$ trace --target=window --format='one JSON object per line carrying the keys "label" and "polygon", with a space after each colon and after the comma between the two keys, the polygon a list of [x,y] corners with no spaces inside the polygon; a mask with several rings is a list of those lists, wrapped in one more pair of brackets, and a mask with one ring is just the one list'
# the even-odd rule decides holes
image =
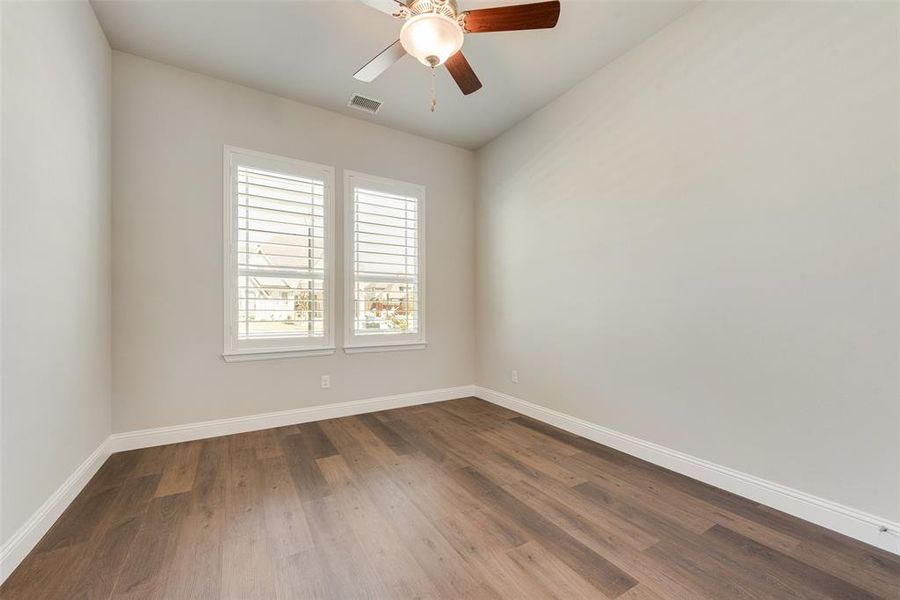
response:
{"label": "window", "polygon": [[424,187],[351,172],[345,172],[345,244],[347,305],[345,350],[349,352],[422,348],[425,344],[424,325],[425,288],[424,283]]}
{"label": "window", "polygon": [[332,353],[334,349],[332,298],[332,218],[334,170],[328,167],[231,147],[225,147],[225,359],[229,361]]}

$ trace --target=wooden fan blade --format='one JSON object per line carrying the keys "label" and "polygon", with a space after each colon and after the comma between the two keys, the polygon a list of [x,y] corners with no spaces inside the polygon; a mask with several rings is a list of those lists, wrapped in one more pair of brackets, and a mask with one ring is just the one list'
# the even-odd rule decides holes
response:
{"label": "wooden fan blade", "polygon": [[464,95],[468,95],[480,89],[482,85],[471,66],[460,50],[444,62],[446,67]]}
{"label": "wooden fan blade", "polygon": [[395,15],[400,11],[401,7],[405,7],[406,3],[399,0],[359,0],[363,3],[373,8],[389,15]]}
{"label": "wooden fan blade", "polygon": [[464,30],[470,33],[523,30],[549,28],[555,27],[558,21],[560,10],[560,4],[558,0],[527,4],[472,10],[467,12],[463,24]]}
{"label": "wooden fan blade", "polygon": [[371,82],[406,54],[399,40],[397,40],[376,56],[354,74],[355,79],[366,82]]}

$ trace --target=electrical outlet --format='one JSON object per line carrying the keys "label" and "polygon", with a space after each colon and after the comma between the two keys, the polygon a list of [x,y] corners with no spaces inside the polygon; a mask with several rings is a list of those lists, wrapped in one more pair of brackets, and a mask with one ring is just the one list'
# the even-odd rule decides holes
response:
{"label": "electrical outlet", "polygon": [[514,383],[518,383],[519,381],[518,375],[518,371],[516,370],[512,370],[511,373],[511,381]]}
{"label": "electrical outlet", "polygon": [[322,375],[321,378],[321,388],[323,389],[330,388],[330,376],[328,375]]}

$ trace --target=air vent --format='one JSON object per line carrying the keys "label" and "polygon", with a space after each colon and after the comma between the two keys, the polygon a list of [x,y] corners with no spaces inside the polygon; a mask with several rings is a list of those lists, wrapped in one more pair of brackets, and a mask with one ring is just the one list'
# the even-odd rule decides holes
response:
{"label": "air vent", "polygon": [[376,114],[383,104],[382,101],[364,96],[354,93],[351,97],[348,103],[348,106],[371,114]]}

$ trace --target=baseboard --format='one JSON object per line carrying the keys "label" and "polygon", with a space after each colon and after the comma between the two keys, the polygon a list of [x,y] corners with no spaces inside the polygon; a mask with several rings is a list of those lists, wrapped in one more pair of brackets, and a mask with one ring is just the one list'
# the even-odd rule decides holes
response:
{"label": "baseboard", "polygon": [[217,420],[113,434],[110,439],[112,452],[116,452],[220,436],[314,421],[354,415],[383,410],[442,401],[474,395],[474,386],[468,385],[345,402]]}
{"label": "baseboard", "polygon": [[900,524],[797,490],[634,437],[601,426],[506,394],[475,385],[475,396],[586,438],[703,482],[728,491],[896,554],[900,554]]}
{"label": "baseboard", "polygon": [[81,464],[67,479],[19,529],[0,548],[0,584],[6,579],[37,544],[63,512],[80,492],[104,463],[110,455],[110,445],[108,437]]}

